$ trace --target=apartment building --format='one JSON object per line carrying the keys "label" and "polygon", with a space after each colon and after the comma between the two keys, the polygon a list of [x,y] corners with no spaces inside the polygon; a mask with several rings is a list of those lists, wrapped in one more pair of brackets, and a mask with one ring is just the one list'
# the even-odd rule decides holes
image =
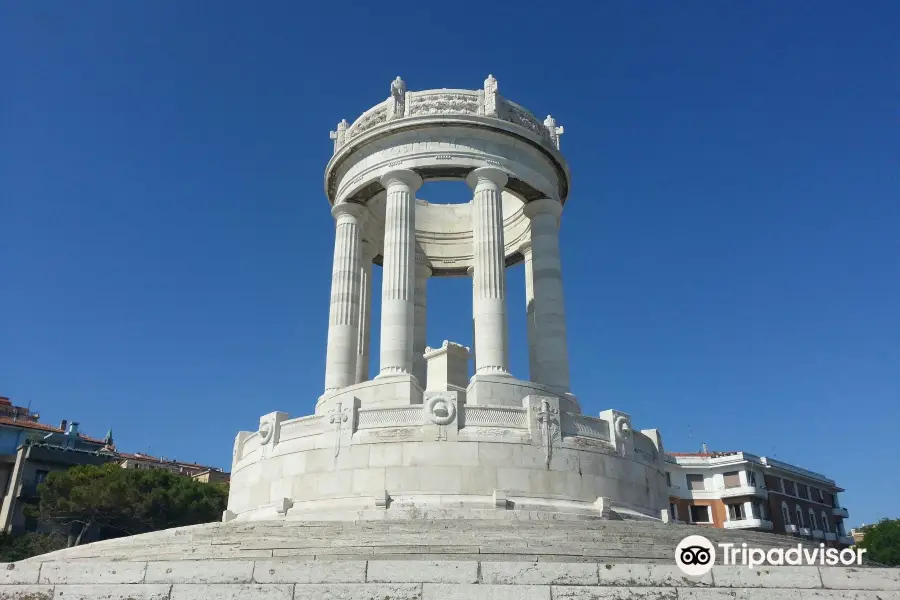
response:
{"label": "apartment building", "polygon": [[727,529],[747,529],[795,536],[837,547],[851,545],[854,539],[845,532],[844,520],[849,517],[847,509],[840,506],[838,494],[845,491],[824,475],[773,459],[744,452],[705,452],[701,453],[670,453],[665,457],[670,498],[669,517],[675,521]]}
{"label": "apartment building", "polygon": [[99,465],[116,461],[122,468],[163,468],[180,475],[204,482],[228,481],[229,474],[217,468],[194,463],[174,461],[139,453],[131,454],[116,451],[111,429],[103,439],[87,436],[79,431],[79,423],[62,420],[59,427],[39,422],[39,414],[31,411],[28,407],[16,406],[6,397],[0,397],[0,499],[0,532],[17,532],[34,530],[39,526],[35,520],[26,516],[24,506],[38,502],[38,486],[50,473],[82,465]]}
{"label": "apartment building", "polygon": [[229,480],[230,475],[215,467],[188,462],[179,461],[162,457],[157,457],[142,453],[123,453],[118,453],[121,468],[132,469],[162,469],[206,483],[215,483]]}
{"label": "apartment building", "polygon": [[85,436],[78,431],[78,422],[68,423],[64,421],[59,428],[35,422],[18,422],[14,424],[3,423],[0,427],[0,441],[7,440],[8,444],[2,447],[0,478],[3,482],[4,495],[0,507],[0,531],[7,532],[34,531],[38,526],[37,521],[26,515],[25,506],[39,502],[38,486],[50,473],[82,465],[97,465],[112,461],[115,455],[107,441]]}

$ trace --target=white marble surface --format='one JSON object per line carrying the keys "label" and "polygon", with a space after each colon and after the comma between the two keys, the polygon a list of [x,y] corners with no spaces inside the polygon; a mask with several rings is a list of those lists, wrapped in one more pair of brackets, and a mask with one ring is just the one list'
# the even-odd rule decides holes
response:
{"label": "white marble surface", "polygon": [[393,170],[384,174],[381,180],[387,191],[382,285],[380,359],[380,376],[408,375],[412,373],[415,288],[415,193],[423,181],[415,172],[408,170]]}
{"label": "white marble surface", "polygon": [[326,393],[349,385],[355,382],[358,338],[360,287],[360,232],[365,213],[364,207],[356,204],[339,204],[333,208],[336,224],[327,348],[326,353],[325,384]]}
{"label": "white marble surface", "polygon": [[[592,515],[597,497],[610,497],[617,505],[654,517],[666,506],[668,498],[661,453],[654,448],[662,440],[632,431],[627,414],[610,410],[604,419],[566,411],[565,397],[527,396],[517,407],[461,404],[459,391],[424,392],[423,402],[390,406],[365,403],[338,395],[330,398],[318,416],[290,419],[265,417],[272,427],[240,437],[233,468],[228,509],[240,520],[278,518],[286,498],[291,502],[285,518],[357,519],[360,511],[376,511],[378,498],[389,497],[385,511],[405,515],[411,510],[476,510],[493,507],[495,494],[501,490],[515,509]],[[387,385],[376,381],[366,386],[354,386],[357,396]]]}
{"label": "white marble surface", "polygon": [[473,213],[474,295],[475,343],[479,351],[476,357],[476,374],[487,375],[499,375],[508,374],[507,327],[503,225],[501,203],[501,191],[509,179],[505,172],[494,168],[480,168],[471,172],[466,180],[474,193],[472,208]]}

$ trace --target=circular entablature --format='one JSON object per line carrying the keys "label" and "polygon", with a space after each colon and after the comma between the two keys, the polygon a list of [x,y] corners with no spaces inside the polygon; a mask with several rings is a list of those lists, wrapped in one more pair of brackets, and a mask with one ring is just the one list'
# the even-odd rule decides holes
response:
{"label": "circular entablature", "polygon": [[336,153],[327,166],[325,180],[326,194],[331,204],[346,201],[364,204],[384,189],[380,181],[382,174],[394,169],[412,169],[426,181],[440,179],[464,179],[474,169],[484,167],[501,168],[509,177],[505,189],[527,201],[548,197],[564,203],[568,195],[569,181],[567,166],[557,150],[523,128],[500,120],[474,116],[456,116],[452,118],[425,117],[406,119],[380,126],[355,138]]}
{"label": "circular entablature", "polygon": [[[567,168],[558,152],[527,131],[509,131],[517,126],[482,117],[459,117],[449,121],[445,118],[416,118],[385,125],[360,136],[342,148],[329,163],[326,173],[326,185],[330,203],[351,202],[366,205],[370,212],[364,235],[378,247],[383,244],[385,191],[380,178],[393,169],[411,169],[425,181],[462,180],[474,169],[488,166],[502,169],[510,176],[502,195],[506,265],[511,266],[521,261],[520,245],[529,239],[530,222],[523,211],[526,202],[548,197],[563,202],[567,194],[569,182]],[[465,276],[473,261],[471,201],[454,204],[433,204],[417,194],[416,213],[417,250],[424,253],[434,276]],[[380,252],[373,261],[381,265]]]}

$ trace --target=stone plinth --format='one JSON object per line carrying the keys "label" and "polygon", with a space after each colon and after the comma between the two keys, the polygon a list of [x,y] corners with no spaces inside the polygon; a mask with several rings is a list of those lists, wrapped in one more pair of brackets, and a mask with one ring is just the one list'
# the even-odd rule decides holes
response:
{"label": "stone plinth", "polygon": [[454,343],[445,340],[442,346],[438,348],[427,348],[424,356],[427,366],[427,391],[439,391],[443,390],[465,392],[469,382],[469,362],[471,358],[471,352],[467,347]]}
{"label": "stone plinth", "polygon": [[286,420],[280,412],[266,417],[258,432],[242,432],[236,437],[228,507],[229,517],[241,521],[268,519],[398,519],[430,509],[470,516],[493,506],[496,491],[506,494],[510,509],[545,512],[559,518],[597,519],[605,516],[594,506],[598,498],[610,498],[611,506],[655,519],[669,503],[660,438],[632,430],[630,416],[617,410],[604,412],[605,417],[592,417],[571,411],[564,397],[533,394],[520,399],[518,406],[461,402],[459,391],[425,392],[425,403],[371,406],[353,397],[352,390],[366,387],[358,385],[321,414]]}

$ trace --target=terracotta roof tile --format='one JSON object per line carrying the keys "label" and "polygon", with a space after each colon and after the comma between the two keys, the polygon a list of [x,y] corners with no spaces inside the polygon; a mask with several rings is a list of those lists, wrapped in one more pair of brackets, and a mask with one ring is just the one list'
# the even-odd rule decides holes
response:
{"label": "terracotta roof tile", "polygon": [[216,471],[220,471],[220,469],[206,465],[202,465],[197,463],[184,462],[175,460],[158,457],[141,453],[133,453],[118,452],[117,454],[124,459],[131,459],[180,466],[198,468]]}

